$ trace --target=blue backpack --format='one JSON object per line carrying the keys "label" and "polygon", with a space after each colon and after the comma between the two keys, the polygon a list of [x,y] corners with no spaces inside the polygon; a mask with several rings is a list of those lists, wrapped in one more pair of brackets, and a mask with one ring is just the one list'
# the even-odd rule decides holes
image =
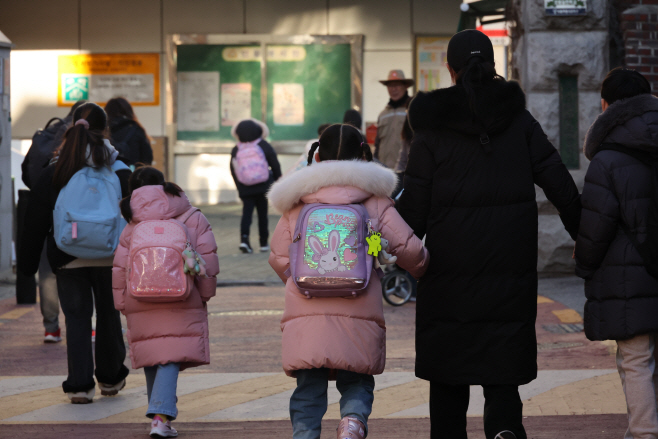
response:
{"label": "blue backpack", "polygon": [[78,258],[89,259],[105,258],[113,256],[121,233],[126,224],[121,215],[119,204],[122,195],[119,179],[115,171],[128,168],[123,162],[117,161],[110,167],[93,168],[86,166],[74,174],[65,187],[61,190],[57,199],[53,213],[53,220],[54,238],[58,248],[66,253]]}

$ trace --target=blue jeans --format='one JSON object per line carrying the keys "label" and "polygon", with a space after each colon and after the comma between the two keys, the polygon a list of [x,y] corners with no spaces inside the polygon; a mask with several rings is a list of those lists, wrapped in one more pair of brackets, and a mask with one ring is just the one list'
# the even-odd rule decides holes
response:
{"label": "blue jeans", "polygon": [[164,365],[150,366],[145,366],[144,370],[146,378],[147,388],[147,393],[149,404],[146,415],[147,417],[152,418],[157,414],[165,415],[172,420],[176,419],[178,412],[176,405],[177,401],[176,393],[177,387],[177,381],[180,367],[179,363],[169,363]]}
{"label": "blue jeans", "polygon": [[[297,371],[297,386],[290,400],[290,414],[293,430],[293,439],[319,439],[321,432],[321,421],[327,409],[328,404],[327,395],[329,376],[329,369],[323,368],[319,369],[306,369]],[[336,378],[338,390],[341,394],[340,405],[340,418],[348,416],[356,418],[364,424],[367,436],[367,420],[372,410],[375,383],[372,375],[362,374],[338,369]]]}

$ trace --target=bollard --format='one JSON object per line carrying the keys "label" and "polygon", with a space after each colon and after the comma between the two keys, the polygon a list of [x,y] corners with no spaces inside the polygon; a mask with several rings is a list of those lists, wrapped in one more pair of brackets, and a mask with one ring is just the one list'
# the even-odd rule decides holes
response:
{"label": "bollard", "polygon": [[[16,279],[16,296],[17,304],[36,304],[36,285],[35,275],[27,276],[17,270]],[[22,189],[18,191],[17,216],[16,246],[17,252],[17,266],[22,266],[18,260],[21,253],[20,248],[21,248],[25,216],[29,199],[30,191]]]}

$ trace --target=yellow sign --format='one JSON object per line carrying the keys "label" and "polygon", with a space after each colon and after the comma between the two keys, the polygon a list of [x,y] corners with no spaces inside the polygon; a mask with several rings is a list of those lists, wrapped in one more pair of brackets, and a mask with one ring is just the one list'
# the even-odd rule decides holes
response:
{"label": "yellow sign", "polygon": [[58,57],[58,106],[72,106],[76,101],[83,99],[100,104],[104,104],[110,99],[116,97],[125,97],[132,105],[145,106],[156,106],[160,104],[160,64],[159,53],[135,53],[133,54],[103,54],[63,55]]}

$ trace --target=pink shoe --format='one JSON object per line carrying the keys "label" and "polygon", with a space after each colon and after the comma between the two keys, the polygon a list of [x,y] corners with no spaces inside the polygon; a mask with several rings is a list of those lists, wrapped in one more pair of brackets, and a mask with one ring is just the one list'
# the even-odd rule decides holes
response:
{"label": "pink shoe", "polygon": [[164,422],[159,416],[155,416],[152,421],[151,426],[150,437],[155,438],[162,438],[177,437],[178,435],[177,431],[171,426],[171,421]]}
{"label": "pink shoe", "polygon": [[365,439],[365,428],[364,424],[357,419],[352,417],[343,417],[340,422],[337,431],[337,439]]}

